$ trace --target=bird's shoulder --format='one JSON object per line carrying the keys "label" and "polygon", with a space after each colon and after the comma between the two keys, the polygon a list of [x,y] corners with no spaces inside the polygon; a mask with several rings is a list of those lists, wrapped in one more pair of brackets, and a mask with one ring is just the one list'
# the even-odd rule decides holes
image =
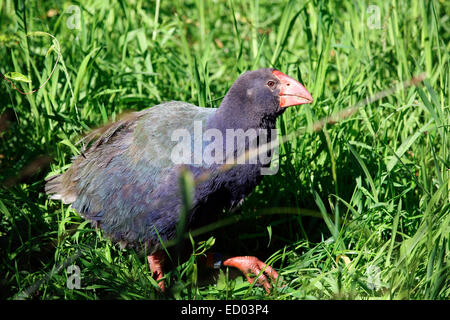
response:
{"label": "bird's shoulder", "polygon": [[171,101],[142,111],[139,120],[135,125],[132,136],[130,147],[127,151],[127,156],[136,161],[141,161],[158,162],[162,165],[170,165],[172,162],[170,158],[173,149],[179,141],[177,132],[185,131],[193,135],[194,126],[197,125],[205,127],[208,120],[214,113],[217,110],[213,108],[203,108],[185,102]]}

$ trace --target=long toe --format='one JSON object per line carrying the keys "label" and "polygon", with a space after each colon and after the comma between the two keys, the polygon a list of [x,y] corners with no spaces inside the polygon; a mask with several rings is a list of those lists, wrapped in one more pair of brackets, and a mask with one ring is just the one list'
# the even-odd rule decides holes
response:
{"label": "long toe", "polygon": [[261,261],[257,258],[253,256],[240,256],[236,257],[230,258],[224,261],[224,266],[234,267],[240,270],[246,277],[251,284],[255,281],[254,277],[258,276],[257,280],[265,289],[267,293],[270,293],[271,283],[278,278],[278,274],[273,268]]}

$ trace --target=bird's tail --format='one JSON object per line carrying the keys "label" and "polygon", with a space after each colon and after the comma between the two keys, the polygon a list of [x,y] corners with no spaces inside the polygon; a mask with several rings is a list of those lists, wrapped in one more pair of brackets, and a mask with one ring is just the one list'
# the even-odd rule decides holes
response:
{"label": "bird's tail", "polygon": [[66,173],[50,177],[50,178],[46,179],[45,192],[50,195],[50,199],[57,200],[62,200],[64,204],[68,204],[73,203],[76,199],[76,193],[73,185],[67,183],[69,179],[66,175],[70,172],[66,172]]}

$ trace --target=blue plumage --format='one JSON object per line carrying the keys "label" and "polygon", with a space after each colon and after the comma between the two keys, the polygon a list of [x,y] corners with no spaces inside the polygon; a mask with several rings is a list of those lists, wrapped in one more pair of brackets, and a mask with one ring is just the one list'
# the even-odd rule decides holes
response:
{"label": "blue plumage", "polygon": [[[174,129],[184,128],[193,134],[195,121],[200,121],[204,129],[218,129],[226,138],[226,129],[275,129],[276,117],[282,113],[277,92],[268,91],[264,85],[267,78],[273,78],[271,69],[262,69],[258,71],[246,73],[237,80],[229,91],[218,109],[202,108],[183,102],[171,102],[158,105],[142,111],[129,114],[123,119],[108,126],[95,131],[86,137],[87,142],[94,141],[81,155],[75,158],[71,167],[63,174],[49,179],[46,186],[46,192],[52,195],[52,199],[60,199],[65,203],[72,203],[73,208],[82,216],[99,225],[113,240],[135,245],[146,243],[156,251],[159,247],[158,235],[164,240],[172,239],[175,235],[181,204],[178,182],[181,165],[174,164],[171,158],[171,153],[177,142],[170,139]],[[261,163],[237,165],[226,171],[221,170],[221,164],[202,165],[187,165],[197,179],[207,172],[211,175],[203,182],[196,185],[194,203],[188,219],[189,224],[208,216],[210,218],[224,209],[239,204],[243,198],[251,192],[261,179]]]}

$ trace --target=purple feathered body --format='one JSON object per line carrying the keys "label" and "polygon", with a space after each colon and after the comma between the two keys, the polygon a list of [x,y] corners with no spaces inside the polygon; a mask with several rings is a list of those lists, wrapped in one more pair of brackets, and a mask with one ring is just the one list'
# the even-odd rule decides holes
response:
{"label": "purple feathered body", "polygon": [[[211,221],[223,210],[237,205],[248,195],[261,180],[261,168],[270,163],[238,164],[224,171],[222,164],[198,164],[182,165],[174,163],[171,153],[178,141],[172,141],[172,132],[182,127],[193,134],[195,122],[201,123],[204,129],[216,129],[223,133],[224,138],[226,129],[275,129],[276,118],[282,111],[276,96],[268,96],[264,91],[258,92],[258,86],[252,86],[247,83],[257,83],[262,75],[249,74],[238,79],[229,91],[218,109],[202,108],[183,102],[171,102],[158,105],[142,111],[129,114],[122,119],[87,136],[86,142],[93,141],[83,153],[74,159],[72,166],[63,174],[50,178],[46,185],[46,192],[52,195],[52,199],[60,199],[65,203],[71,203],[73,207],[81,216],[92,221],[99,226],[114,240],[134,245],[149,244],[153,251],[159,248],[159,239],[168,240],[175,237],[182,203],[179,190],[179,175],[182,168],[189,168],[196,180],[208,173],[208,178],[195,185],[195,195],[193,205],[188,217],[189,227],[200,221]],[[272,69],[262,69],[264,77],[271,74]],[[260,99],[264,99],[264,109],[260,105]],[[245,150],[250,146],[246,140]],[[225,138],[224,147],[228,143]]]}

